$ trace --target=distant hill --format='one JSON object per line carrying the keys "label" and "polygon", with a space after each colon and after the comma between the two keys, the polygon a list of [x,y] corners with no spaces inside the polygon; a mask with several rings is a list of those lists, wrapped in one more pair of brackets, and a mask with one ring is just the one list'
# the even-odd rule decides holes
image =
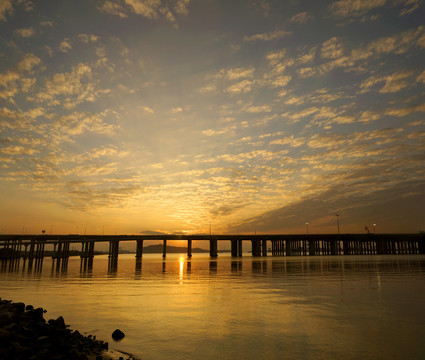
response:
{"label": "distant hill", "polygon": [[[161,244],[157,244],[155,245],[149,245],[143,248],[143,252],[146,253],[162,253],[163,249],[163,245]],[[187,253],[187,247],[168,246],[167,244],[166,251],[168,253]],[[198,248],[192,248],[192,253],[209,253],[209,250]]]}

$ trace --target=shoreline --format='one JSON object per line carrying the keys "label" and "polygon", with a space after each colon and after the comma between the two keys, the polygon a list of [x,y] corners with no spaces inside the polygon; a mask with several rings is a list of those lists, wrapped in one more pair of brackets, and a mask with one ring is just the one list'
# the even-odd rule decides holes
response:
{"label": "shoreline", "polygon": [[21,302],[15,302],[0,298],[0,359],[31,359],[35,360],[48,359],[65,360],[69,359],[82,360],[139,360],[132,355],[109,347],[109,343],[96,339],[96,336],[80,334],[79,330],[71,330],[61,315],[56,319],[45,320],[44,315],[47,311],[42,308],[35,308],[31,305],[26,305]]}

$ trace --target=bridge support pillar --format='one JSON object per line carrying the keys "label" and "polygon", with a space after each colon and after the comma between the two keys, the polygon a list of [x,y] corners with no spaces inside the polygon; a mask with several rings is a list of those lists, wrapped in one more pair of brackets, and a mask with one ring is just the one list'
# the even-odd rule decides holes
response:
{"label": "bridge support pillar", "polygon": [[119,240],[110,240],[109,243],[109,253],[108,257],[111,258],[117,259],[118,258],[119,248]]}
{"label": "bridge support pillar", "polygon": [[136,240],[136,259],[141,259],[143,254],[143,240]]}
{"label": "bridge support pillar", "polygon": [[192,257],[192,241],[193,240],[189,239],[187,241],[187,257],[190,258]]}
{"label": "bridge support pillar", "polygon": [[291,250],[292,241],[290,240],[286,240],[286,256],[291,256],[292,248]]}
{"label": "bridge support pillar", "polygon": [[242,240],[240,239],[236,239],[238,240],[231,240],[231,253],[232,257],[242,257]]}
{"label": "bridge support pillar", "polygon": [[261,240],[254,239],[256,240],[251,240],[252,246],[252,256],[261,256]]}
{"label": "bridge support pillar", "polygon": [[94,250],[95,244],[92,240],[89,244],[88,257],[91,259],[93,259],[94,255]]}
{"label": "bridge support pillar", "polygon": [[309,255],[312,256],[316,255],[316,244],[315,240],[309,239],[308,241]]}
{"label": "bridge support pillar", "polygon": [[232,257],[236,257],[238,256],[237,247],[237,240],[231,240],[231,255]]}
{"label": "bridge support pillar", "polygon": [[167,240],[163,240],[163,252],[162,257],[165,258],[166,256],[166,250]]}
{"label": "bridge support pillar", "polygon": [[217,249],[217,239],[210,239],[210,257],[214,257],[214,258],[218,256]]}
{"label": "bridge support pillar", "polygon": [[267,241],[268,240],[264,239],[262,241],[261,239],[262,245],[262,256],[267,256]]}

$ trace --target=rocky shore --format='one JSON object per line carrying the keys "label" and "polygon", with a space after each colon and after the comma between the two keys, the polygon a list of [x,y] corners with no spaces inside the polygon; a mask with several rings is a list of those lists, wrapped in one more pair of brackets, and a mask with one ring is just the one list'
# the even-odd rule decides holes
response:
{"label": "rocky shore", "polygon": [[43,359],[62,360],[102,360],[115,358],[116,359],[132,359],[132,356],[117,356],[118,353],[108,352],[108,343],[98,340],[92,335],[84,336],[77,331],[70,330],[64,321],[63,317],[46,321],[43,316],[46,310],[19,302],[15,303],[0,298],[0,359],[29,360],[39,360]]}

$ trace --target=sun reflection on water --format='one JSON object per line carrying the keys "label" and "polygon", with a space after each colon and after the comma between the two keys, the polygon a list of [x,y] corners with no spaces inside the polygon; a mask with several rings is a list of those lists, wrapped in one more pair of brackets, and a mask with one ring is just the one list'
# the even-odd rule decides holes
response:
{"label": "sun reflection on water", "polygon": [[179,274],[180,282],[181,284],[183,280],[183,276],[184,268],[185,258],[184,256],[180,256],[179,259]]}

